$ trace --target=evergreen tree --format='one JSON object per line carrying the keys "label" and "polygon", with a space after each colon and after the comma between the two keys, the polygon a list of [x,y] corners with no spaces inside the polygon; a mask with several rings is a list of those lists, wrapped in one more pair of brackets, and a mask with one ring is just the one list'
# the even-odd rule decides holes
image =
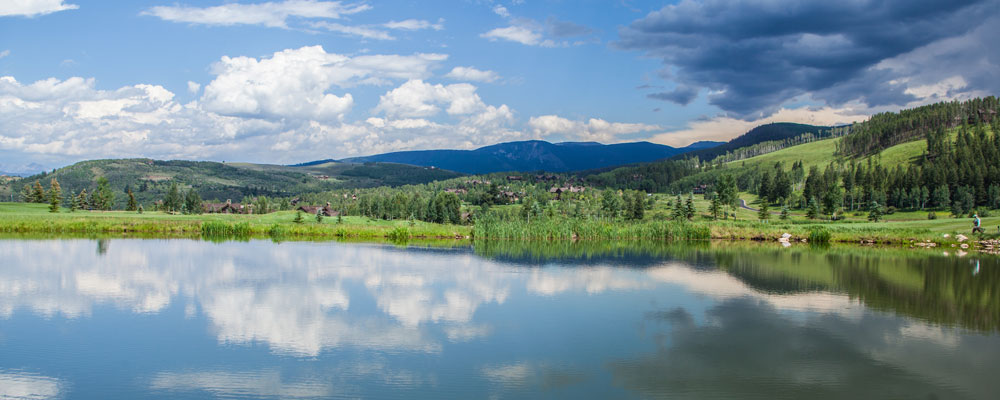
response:
{"label": "evergreen tree", "polygon": [[828,187],[823,196],[823,212],[833,219],[833,215],[840,206],[842,199],[842,192],[840,186],[833,182],[830,187]]}
{"label": "evergreen tree", "polygon": [[680,195],[677,195],[673,203],[673,211],[671,216],[672,220],[677,221],[686,218],[686,210],[681,199]]}
{"label": "evergreen tree", "polygon": [[878,222],[881,220],[883,213],[882,209],[878,202],[872,201],[869,206],[868,212],[869,210],[868,220],[874,222]]}
{"label": "evergreen tree", "polygon": [[717,220],[722,211],[720,201],[718,196],[712,196],[710,204],[709,211],[712,216],[713,220]]}
{"label": "evergreen tree", "polygon": [[685,208],[685,215],[688,220],[692,220],[695,216],[697,212],[694,204],[693,195],[689,193],[689,195],[686,201]]}
{"label": "evergreen tree", "polygon": [[137,205],[135,197],[130,187],[127,191],[128,201],[126,209],[128,211],[136,211],[137,209]]}
{"label": "evergreen tree", "polygon": [[164,211],[170,212],[174,212],[179,211],[182,207],[182,197],[180,191],[176,182],[172,182],[165,197],[163,201],[163,205]]}
{"label": "evergreen tree", "polygon": [[809,202],[807,208],[807,212],[806,216],[810,219],[817,219],[820,213],[820,209],[818,203],[814,197],[809,199]]}
{"label": "evergreen tree", "polygon": [[633,193],[633,199],[631,207],[631,218],[634,220],[642,220],[644,217],[644,213],[645,209],[644,204],[645,202],[643,198],[645,193],[637,191]]}
{"label": "evergreen tree", "polygon": [[46,198],[45,193],[43,188],[39,181],[36,180],[33,186],[31,197],[31,203],[46,203]]}
{"label": "evergreen tree", "polygon": [[23,187],[21,194],[21,201],[27,203],[33,202],[32,201],[33,195],[32,186],[29,184],[25,184]]}
{"label": "evergreen tree", "polygon": [[196,190],[192,187],[193,188],[189,189],[185,197],[184,203],[184,207],[183,212],[186,214],[201,214],[203,211],[202,204],[202,200],[200,196]]}
{"label": "evergreen tree", "polygon": [[321,208],[319,209],[318,209],[315,217],[317,223],[322,223],[324,217],[322,208]]}
{"label": "evergreen tree", "polygon": [[772,195],[772,181],[771,177],[769,173],[765,171],[760,178],[760,182],[758,186],[758,195],[759,199],[763,202],[767,202]]}
{"label": "evergreen tree", "polygon": [[76,208],[79,209],[84,210],[88,208],[88,195],[86,189],[82,189],[75,199],[76,204]]}
{"label": "evergreen tree", "polygon": [[764,201],[760,203],[760,207],[757,214],[759,220],[764,221],[765,221],[769,220],[770,216],[768,202]]}
{"label": "evergreen tree", "polygon": [[67,198],[69,205],[69,210],[71,213],[76,211],[78,209],[77,196],[77,195],[71,192],[70,193],[68,198]]}
{"label": "evergreen tree", "polygon": [[58,181],[53,177],[50,182],[49,199],[49,211],[52,213],[57,213],[59,209],[62,199],[61,187]]}
{"label": "evergreen tree", "polygon": [[114,194],[110,188],[108,179],[102,176],[97,179],[97,187],[94,193],[94,207],[101,210],[111,210],[114,204]]}
{"label": "evergreen tree", "polygon": [[137,209],[137,213],[139,214],[143,214],[144,210],[142,205],[140,204],[139,204]]}
{"label": "evergreen tree", "polygon": [[932,202],[936,208],[944,208],[950,206],[950,193],[949,189],[947,185],[942,184],[936,188],[933,192],[932,197]]}
{"label": "evergreen tree", "polygon": [[789,210],[787,205],[783,205],[782,208],[780,216],[781,221],[782,220],[788,220],[790,216]]}
{"label": "evergreen tree", "polygon": [[294,223],[300,224],[304,222],[303,216],[301,211],[296,211],[296,216],[293,220]]}

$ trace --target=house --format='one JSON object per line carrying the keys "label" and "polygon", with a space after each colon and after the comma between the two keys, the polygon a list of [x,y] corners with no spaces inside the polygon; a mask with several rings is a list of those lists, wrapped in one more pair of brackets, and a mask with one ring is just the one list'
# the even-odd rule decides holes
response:
{"label": "house", "polygon": [[567,187],[553,187],[548,191],[551,193],[556,194],[556,199],[559,200],[561,199],[561,193],[580,193],[585,191],[585,187],[579,186],[581,187],[571,185]]}
{"label": "house", "polygon": [[519,176],[508,176],[505,178],[509,181],[521,181],[523,177]]}
{"label": "house", "polygon": [[457,194],[466,194],[467,192],[467,190],[462,188],[448,188],[450,189],[445,189],[445,192]]}
{"label": "house", "polygon": [[232,203],[232,201],[227,199],[226,203],[203,203],[203,211],[206,213],[213,213],[236,214],[242,214],[244,209],[243,205],[239,203]]}
{"label": "house", "polygon": [[328,203],[324,206],[314,206],[304,205],[297,208],[296,210],[312,215],[315,215],[319,213],[327,217],[332,217],[340,215],[340,212],[335,210],[331,207],[330,203]]}
{"label": "house", "polygon": [[706,184],[696,185],[692,190],[692,194],[705,194],[708,190],[708,185]]}
{"label": "house", "polygon": [[505,199],[509,202],[511,203],[515,203],[519,201],[519,196],[517,193],[510,191],[504,191],[502,192],[501,193],[501,197]]}

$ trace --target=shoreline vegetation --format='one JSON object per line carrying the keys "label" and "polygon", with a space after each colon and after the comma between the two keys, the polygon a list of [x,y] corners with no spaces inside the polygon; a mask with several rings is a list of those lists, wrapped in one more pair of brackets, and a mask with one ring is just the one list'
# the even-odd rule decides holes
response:
{"label": "shoreline vegetation", "polygon": [[[966,231],[959,226],[966,220],[954,219],[868,223],[833,223],[797,221],[701,220],[689,221],[651,220],[632,221],[566,217],[540,218],[530,221],[482,217],[470,225],[442,224],[408,220],[385,221],[356,216],[328,217],[319,222],[310,217],[299,223],[294,222],[297,212],[287,211],[261,215],[216,214],[184,215],[156,212],[138,213],[121,211],[85,211],[50,213],[44,204],[0,203],[0,234],[17,236],[78,237],[82,235],[116,235],[145,238],[202,238],[212,240],[263,238],[278,240],[384,240],[399,242],[427,240],[568,242],[572,241],[667,242],[691,242],[715,240],[750,242],[778,242],[788,233],[787,241],[793,243],[831,243],[927,247],[967,244],[969,248],[976,248],[976,236],[963,244],[957,234]],[[990,234],[980,238],[993,239],[998,235]]]}

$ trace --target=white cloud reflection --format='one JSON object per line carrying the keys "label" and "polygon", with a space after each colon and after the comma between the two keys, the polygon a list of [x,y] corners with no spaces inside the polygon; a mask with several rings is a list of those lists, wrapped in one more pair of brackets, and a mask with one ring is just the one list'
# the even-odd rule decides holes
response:
{"label": "white cloud reflection", "polygon": [[53,399],[58,398],[64,394],[64,385],[59,379],[46,376],[18,371],[7,371],[0,369],[0,400],[32,400]]}
{"label": "white cloud reflection", "polygon": [[[864,307],[846,295],[817,292],[789,294],[762,293],[724,271],[701,271],[679,263],[665,263],[645,269],[627,269],[608,264],[522,268],[479,257],[471,253],[439,250],[402,250],[369,245],[347,245],[332,243],[288,243],[275,245],[250,242],[216,244],[194,241],[145,241],[111,242],[105,254],[100,254],[92,240],[5,242],[0,249],[6,267],[0,270],[0,318],[9,318],[20,309],[47,317],[79,318],[90,315],[94,307],[112,307],[136,313],[160,313],[171,307],[182,307],[186,318],[206,317],[211,332],[220,343],[239,345],[264,343],[275,353],[304,357],[315,356],[327,349],[350,347],[382,351],[441,352],[444,342],[467,342],[490,336],[495,328],[474,316],[483,305],[503,305],[512,295],[556,296],[571,293],[596,294],[646,289],[665,284],[677,285],[687,292],[717,300],[748,297],[767,302],[777,310],[818,312],[856,319],[864,314]],[[899,334],[947,343],[955,337],[947,331],[923,329],[924,323],[915,322]]]}

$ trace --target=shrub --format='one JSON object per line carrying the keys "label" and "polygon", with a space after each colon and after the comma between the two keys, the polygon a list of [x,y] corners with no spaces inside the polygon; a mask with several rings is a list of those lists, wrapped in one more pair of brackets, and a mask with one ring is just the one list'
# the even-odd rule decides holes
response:
{"label": "shrub", "polygon": [[392,230],[388,232],[387,237],[392,241],[399,242],[406,241],[410,239],[410,235],[409,230],[405,227],[397,227]]}
{"label": "shrub", "polygon": [[937,218],[936,212],[932,211],[928,213],[927,218],[929,220],[936,220]]}
{"label": "shrub", "polygon": [[823,228],[814,228],[810,230],[808,239],[809,243],[816,244],[828,244],[831,239],[831,233],[827,230]]}

